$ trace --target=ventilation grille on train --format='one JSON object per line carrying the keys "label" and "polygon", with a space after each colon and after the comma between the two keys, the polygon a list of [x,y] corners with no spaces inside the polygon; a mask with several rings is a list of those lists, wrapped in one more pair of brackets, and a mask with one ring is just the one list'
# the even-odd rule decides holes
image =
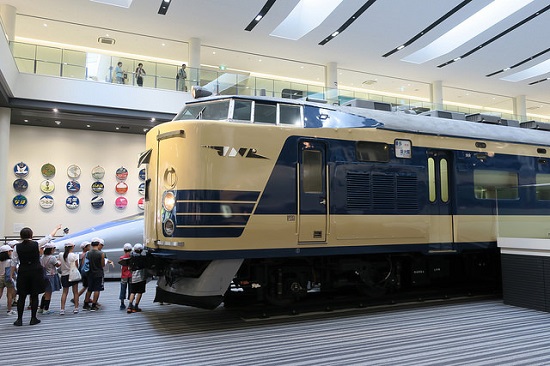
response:
{"label": "ventilation grille on train", "polygon": [[106,37],[99,37],[98,39],[98,43],[103,44],[112,45],[116,43],[115,39]]}
{"label": "ventilation grille on train", "polygon": [[399,213],[417,211],[418,207],[417,177],[413,174],[381,173],[353,172],[347,172],[347,207],[348,211],[359,211],[375,213]]}

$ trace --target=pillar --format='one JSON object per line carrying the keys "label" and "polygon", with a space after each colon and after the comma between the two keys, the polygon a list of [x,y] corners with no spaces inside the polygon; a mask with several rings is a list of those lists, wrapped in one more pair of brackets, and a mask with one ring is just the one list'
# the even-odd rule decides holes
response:
{"label": "pillar", "polygon": [[11,115],[11,109],[7,108],[0,108],[0,172],[4,172],[0,176],[0,195],[0,238],[9,235],[5,228],[6,222],[6,216],[8,208],[8,196],[7,192],[12,192],[13,190],[8,188],[7,176],[9,176],[8,156],[9,148],[10,125]]}
{"label": "pillar", "polygon": [[14,41],[15,34],[16,14],[16,8],[10,5],[6,4],[0,4],[0,15],[4,31],[9,42]]}
{"label": "pillar", "polygon": [[338,79],[337,62],[328,62],[325,68],[325,83],[326,93],[325,98],[329,104],[338,104]]}
{"label": "pillar", "polygon": [[514,114],[519,121],[523,122],[527,121],[526,110],[526,99],[525,95],[518,95],[520,96],[516,96],[513,100],[513,105],[514,111],[513,109]]}
{"label": "pillar", "polygon": [[443,100],[442,81],[438,80],[433,82],[430,86],[431,96],[431,102],[433,106],[432,109],[435,110],[443,110],[444,106],[443,105]]}
{"label": "pillar", "polygon": [[198,38],[191,38],[189,42],[189,65],[188,63],[189,73],[188,78],[191,86],[196,85],[200,85],[200,76],[201,54],[201,40]]}

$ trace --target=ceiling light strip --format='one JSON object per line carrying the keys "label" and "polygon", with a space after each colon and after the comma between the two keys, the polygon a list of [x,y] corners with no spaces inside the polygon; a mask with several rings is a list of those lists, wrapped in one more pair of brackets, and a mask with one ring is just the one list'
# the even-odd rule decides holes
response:
{"label": "ceiling light strip", "polygon": [[545,78],[540,80],[538,80],[530,83],[527,85],[533,85],[549,80],[550,78]]}
{"label": "ceiling light strip", "polygon": [[252,31],[252,30],[265,16],[271,8],[276,1],[277,0],[268,0],[257,15],[256,16],[248,25],[245,29],[247,31]]}
{"label": "ceiling light strip", "polygon": [[434,28],[440,24],[451,16],[457,12],[466,5],[473,0],[466,0],[463,1],[444,15],[431,24],[406,42],[383,55],[382,57],[387,57],[404,48],[408,46],[413,43],[420,38],[425,35]]}
{"label": "ceiling light strip", "polygon": [[417,64],[421,64],[449,53],[467,42],[501,21],[534,1],[535,0],[500,0],[494,1],[459,24],[423,48],[401,59],[403,61]]}
{"label": "ceiling light strip", "polygon": [[369,0],[358,10],[341,26],[335,31],[331,33],[331,34],[318,44],[319,45],[324,45],[341,33],[346,29],[355,21],[372,5],[377,1],[375,0]]}
{"label": "ceiling light strip", "polygon": [[439,65],[437,67],[441,68],[457,61],[458,60],[465,58],[478,51],[484,47],[497,40],[507,34],[518,28],[528,22],[547,11],[550,10],[550,4],[544,8],[512,26],[478,46],[472,49],[459,57]]}
{"label": "ceiling light strip", "polygon": [[549,52],[550,52],[550,48],[547,48],[547,49],[529,57],[509,67],[486,75],[486,77],[490,77],[509,70],[515,68],[524,64]]}
{"label": "ceiling light strip", "polygon": [[525,80],[536,76],[545,74],[550,72],[550,58],[540,63],[522,71],[509,75],[499,79],[505,81],[516,82]]}
{"label": "ceiling light strip", "polygon": [[299,2],[290,13],[269,35],[273,36],[291,40],[298,40],[317,27],[340,5],[343,0],[300,0]]}
{"label": "ceiling light strip", "polygon": [[166,15],[166,14],[168,10],[169,5],[171,4],[171,0],[161,0],[161,3],[158,12],[158,14],[162,15]]}

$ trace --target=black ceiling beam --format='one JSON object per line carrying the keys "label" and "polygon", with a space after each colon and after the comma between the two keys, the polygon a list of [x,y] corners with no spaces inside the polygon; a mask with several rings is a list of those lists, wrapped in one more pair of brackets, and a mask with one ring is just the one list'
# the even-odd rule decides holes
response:
{"label": "black ceiling beam", "polygon": [[331,34],[318,44],[319,45],[324,45],[333,39],[338,35],[342,33],[345,30],[354,22],[372,5],[377,1],[375,0],[369,0],[358,10],[343,24],[335,31],[331,33]]}
{"label": "black ceiling beam", "polygon": [[550,52],[550,48],[546,48],[548,49],[542,51],[523,60],[509,67],[486,75],[486,77],[490,77],[517,67],[522,65],[532,60],[549,52]]}
{"label": "black ceiling beam", "polygon": [[248,25],[245,29],[247,31],[252,31],[253,28],[258,24],[260,20],[262,20],[271,8],[276,1],[277,0],[268,0],[257,15],[256,16]]}
{"label": "black ceiling beam", "polygon": [[432,23],[427,27],[406,42],[383,55],[382,57],[387,57],[408,46],[413,43],[433,29],[451,16],[457,12],[466,5],[473,0],[466,0],[463,1],[455,7]]}

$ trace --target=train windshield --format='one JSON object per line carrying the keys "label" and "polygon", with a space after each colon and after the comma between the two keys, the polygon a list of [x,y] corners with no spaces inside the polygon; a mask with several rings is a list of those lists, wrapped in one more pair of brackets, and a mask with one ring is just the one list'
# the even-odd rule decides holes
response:
{"label": "train windshield", "polygon": [[223,100],[210,102],[188,104],[175,118],[174,120],[194,120],[198,119],[213,120],[228,120],[230,100]]}

